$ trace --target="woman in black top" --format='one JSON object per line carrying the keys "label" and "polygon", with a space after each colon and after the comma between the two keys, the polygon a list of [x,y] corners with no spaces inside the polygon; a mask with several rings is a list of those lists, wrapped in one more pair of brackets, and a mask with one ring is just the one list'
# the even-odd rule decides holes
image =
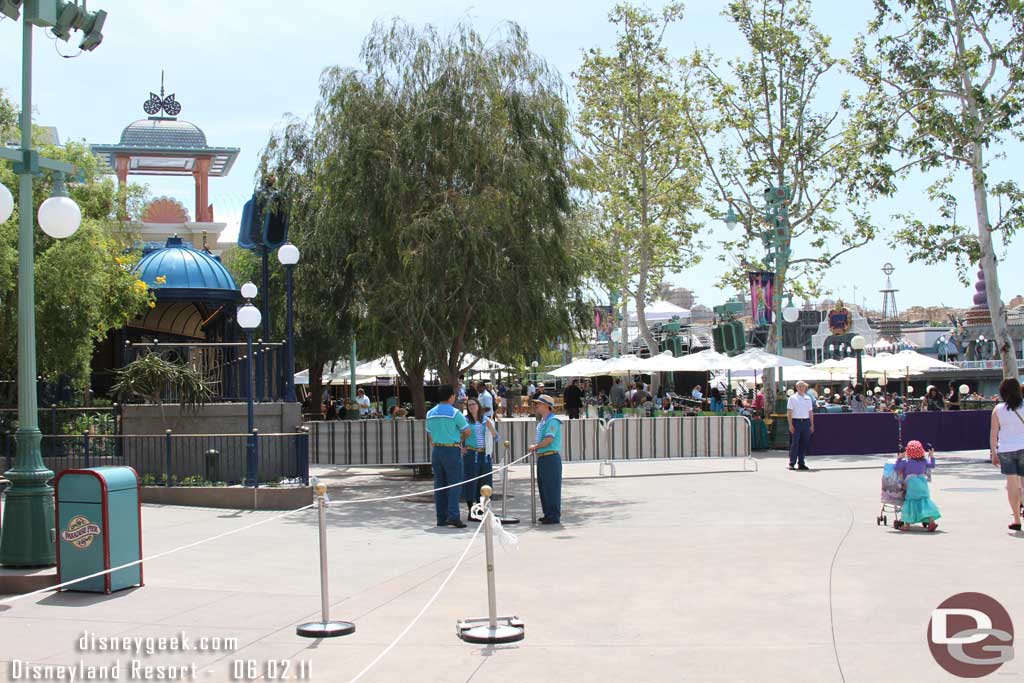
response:
{"label": "woman in black top", "polygon": [[951,382],[949,386],[949,392],[946,398],[947,406],[947,410],[960,410],[960,398],[957,386]]}

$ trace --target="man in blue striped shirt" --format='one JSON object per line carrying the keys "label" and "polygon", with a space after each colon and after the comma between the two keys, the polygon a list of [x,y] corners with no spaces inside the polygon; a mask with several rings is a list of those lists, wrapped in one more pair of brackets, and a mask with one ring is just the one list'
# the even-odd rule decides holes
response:
{"label": "man in blue striped shirt", "polygon": [[454,486],[463,480],[463,471],[461,454],[466,439],[470,433],[470,428],[464,415],[454,407],[455,391],[451,385],[440,386],[439,396],[440,402],[426,414],[426,428],[428,435],[428,443],[431,448],[431,459],[434,476],[434,489],[443,489],[434,491],[437,526],[447,526],[453,528],[463,528],[467,525],[461,521],[459,509],[460,486]]}

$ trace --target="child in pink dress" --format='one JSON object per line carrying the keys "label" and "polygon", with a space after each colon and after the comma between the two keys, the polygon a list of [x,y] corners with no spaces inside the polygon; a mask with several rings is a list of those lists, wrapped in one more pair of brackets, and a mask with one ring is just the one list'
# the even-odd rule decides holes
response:
{"label": "child in pink dress", "polygon": [[935,467],[934,448],[929,451],[929,458],[925,459],[925,451],[920,441],[914,440],[908,443],[905,451],[906,457],[897,461],[895,469],[903,474],[906,484],[906,494],[902,509],[902,530],[907,530],[911,524],[923,523],[930,532],[937,528],[936,520],[941,517],[939,509],[930,497],[927,473]]}

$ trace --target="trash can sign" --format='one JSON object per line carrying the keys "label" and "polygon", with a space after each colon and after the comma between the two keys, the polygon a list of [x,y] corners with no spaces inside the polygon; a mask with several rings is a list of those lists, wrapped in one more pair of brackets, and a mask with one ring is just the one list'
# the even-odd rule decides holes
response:
{"label": "trash can sign", "polygon": [[66,542],[71,543],[75,548],[82,549],[88,548],[92,543],[95,538],[101,534],[101,530],[100,526],[91,522],[84,516],[78,515],[69,520],[67,527],[61,534],[61,539]]}

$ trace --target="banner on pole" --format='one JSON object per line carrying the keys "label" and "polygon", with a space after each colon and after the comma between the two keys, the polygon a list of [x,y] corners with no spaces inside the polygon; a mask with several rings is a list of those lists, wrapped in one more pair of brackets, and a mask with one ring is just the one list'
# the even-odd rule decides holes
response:
{"label": "banner on pole", "polygon": [[611,335],[616,327],[616,322],[614,310],[612,306],[594,306],[594,320],[597,342],[607,342],[611,340]]}
{"label": "banner on pole", "polygon": [[751,308],[753,322],[755,326],[771,325],[773,321],[773,310],[772,306],[774,290],[774,280],[775,274],[771,272],[748,272],[751,294]]}

